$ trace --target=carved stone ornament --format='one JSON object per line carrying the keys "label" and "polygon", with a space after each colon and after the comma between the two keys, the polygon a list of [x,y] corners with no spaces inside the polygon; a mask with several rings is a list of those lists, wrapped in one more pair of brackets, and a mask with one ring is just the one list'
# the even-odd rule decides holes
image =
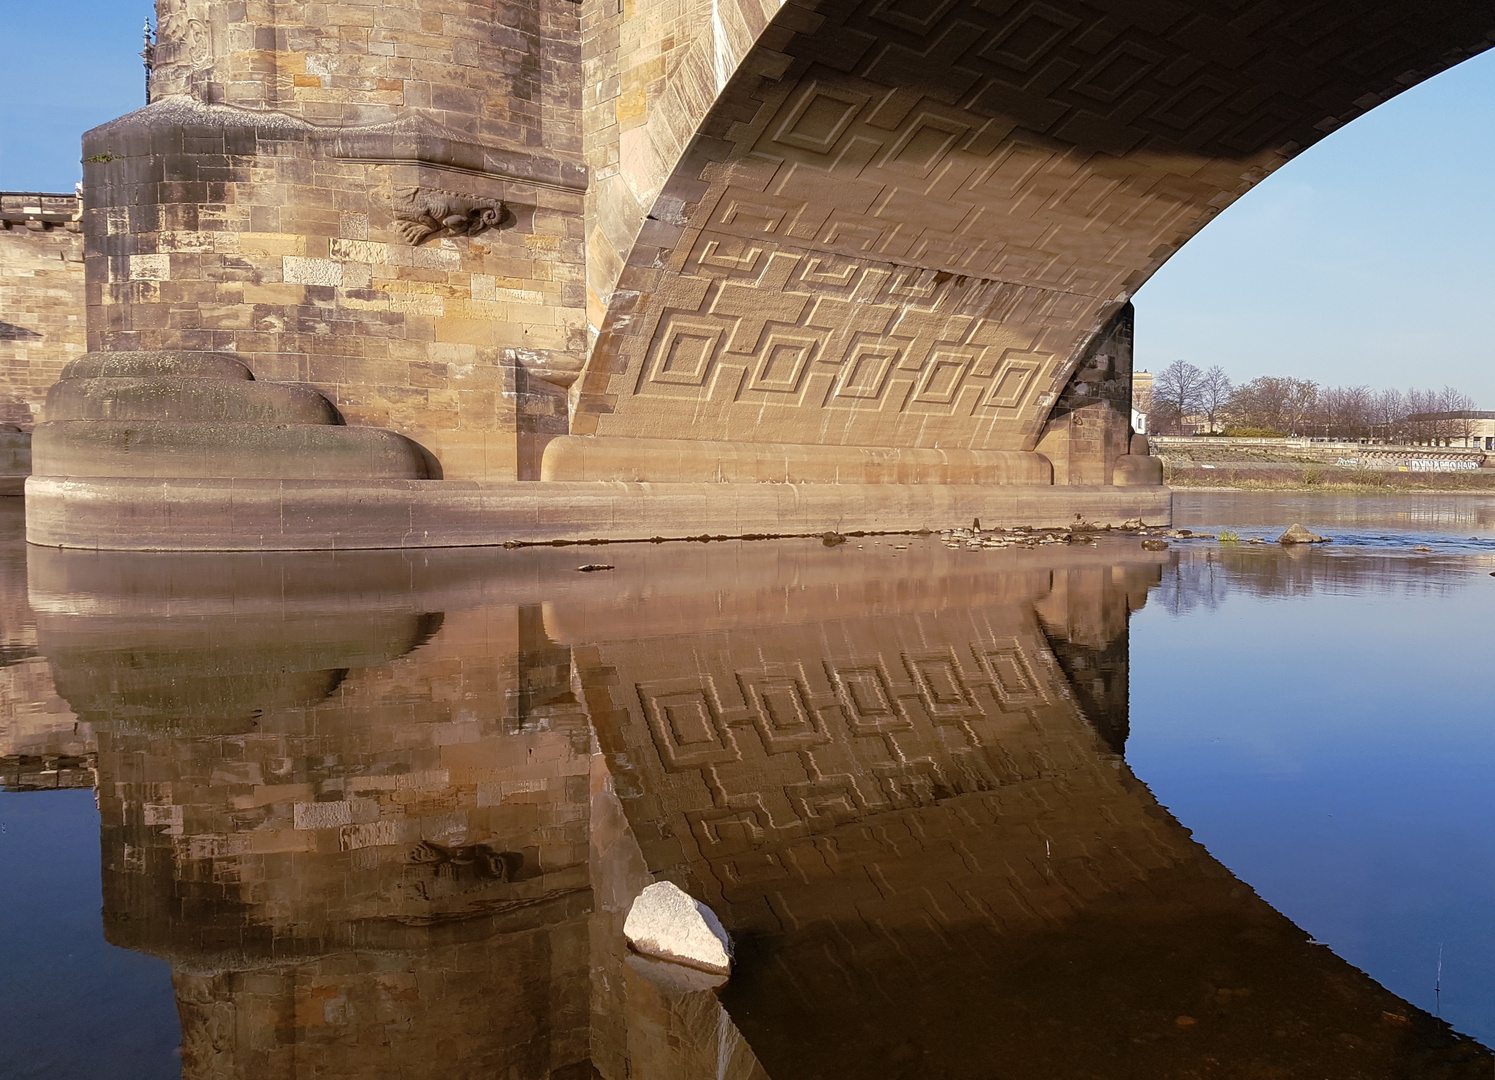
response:
{"label": "carved stone ornament", "polygon": [[474,236],[490,228],[498,228],[505,214],[505,206],[502,202],[441,190],[416,187],[397,188],[394,197],[395,229],[409,244],[419,245],[434,237]]}

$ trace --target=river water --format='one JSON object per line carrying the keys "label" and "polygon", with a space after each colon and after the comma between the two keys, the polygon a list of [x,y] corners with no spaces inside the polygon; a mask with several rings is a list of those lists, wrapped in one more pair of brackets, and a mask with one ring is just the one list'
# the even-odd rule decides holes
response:
{"label": "river water", "polygon": [[[1161,553],[1119,536],[976,549],[931,536],[400,553],[156,556],[26,549],[18,500],[0,500],[0,1077],[502,1077],[506,1080],[1135,1077],[1495,1076],[1495,724],[1486,674],[1495,573],[1495,499],[1470,496],[1341,497],[1179,492],[1175,523],[1239,540],[1177,539]],[[710,905],[733,936],[737,965],[724,987],[630,953],[621,930],[631,899],[651,880],[672,880]],[[1257,543],[1295,520],[1335,540],[1310,549]]]}

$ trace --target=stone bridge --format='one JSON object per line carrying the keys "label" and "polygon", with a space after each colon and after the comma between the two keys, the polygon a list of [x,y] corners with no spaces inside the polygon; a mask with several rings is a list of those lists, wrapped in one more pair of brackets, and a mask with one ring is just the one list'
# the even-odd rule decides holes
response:
{"label": "stone bridge", "polygon": [[268,6],[216,0],[161,0],[150,104],[84,137],[89,353],[65,370],[35,436],[28,533],[34,543],[115,548],[377,547],[934,527],[982,520],[1034,524],[1168,517],[1169,495],[1129,422],[1132,295],[1192,234],[1272,171],[1358,114],[1495,42],[1495,13],[1457,0],[1274,3],[1270,0],[498,0]]}

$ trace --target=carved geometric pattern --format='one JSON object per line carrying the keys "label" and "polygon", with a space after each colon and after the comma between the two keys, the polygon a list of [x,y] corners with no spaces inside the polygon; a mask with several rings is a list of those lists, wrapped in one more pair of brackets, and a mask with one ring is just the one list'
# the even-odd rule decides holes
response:
{"label": "carved geometric pattern", "polygon": [[711,370],[720,345],[722,328],[713,324],[682,318],[672,318],[662,330],[653,362],[650,367],[650,378],[656,383],[679,386],[703,386]]}
{"label": "carved geometric pattern", "polygon": [[[1030,326],[1064,322],[1072,312],[1062,295],[998,286],[914,268],[865,265],[841,256],[827,259],[754,245],[745,238],[714,236],[697,244],[689,265],[701,287],[699,308],[662,310],[633,393],[645,397],[732,406],[818,408],[869,414],[866,421],[850,417],[849,424],[862,429],[926,426],[934,416],[989,424],[992,418],[1016,418],[1039,390],[1041,372],[1063,358],[1035,346],[1043,330],[1017,333],[994,328],[981,314],[992,309],[1019,316]],[[778,216],[734,202],[723,217],[760,226],[779,220]],[[891,441],[868,436],[869,444]]]}
{"label": "carved geometric pattern", "polygon": [[[1310,0],[1268,16],[1260,5],[1096,7],[1082,0],[930,0],[926,3],[847,0],[804,17],[791,4],[779,18],[771,49],[745,61],[661,193],[686,216],[664,247],[642,244],[627,257],[619,319],[605,322],[581,394],[581,432],[620,435],[685,431],[698,438],[1011,449],[1030,449],[1074,364],[1111,313],[1202,225],[1299,150],[1417,79],[1489,44],[1489,14],[1455,0],[1371,0],[1353,15],[1326,0]],[[689,317],[731,343],[703,360],[712,370],[694,382],[656,378],[676,319]],[[786,349],[777,333],[819,343],[812,356]]]}

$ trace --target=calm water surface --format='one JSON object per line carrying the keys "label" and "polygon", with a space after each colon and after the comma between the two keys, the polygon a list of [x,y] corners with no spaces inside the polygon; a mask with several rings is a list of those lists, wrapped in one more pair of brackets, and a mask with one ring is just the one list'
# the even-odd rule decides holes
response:
{"label": "calm water surface", "polygon": [[[1000,550],[949,548],[936,537],[442,552],[157,557],[26,549],[16,500],[0,500],[0,1077],[502,1077],[508,1080],[1136,1077],[1495,1077],[1495,807],[1495,726],[1487,674],[1495,583],[1495,500],[1461,496],[1382,499],[1179,493],[1178,525],[1269,538],[1295,519],[1337,542],[1312,549],[1194,540],[1146,553],[1134,538]],[[628,951],[620,929],[633,895],[665,878],[709,902],[735,937],[738,967],[720,992],[700,991]]]}

